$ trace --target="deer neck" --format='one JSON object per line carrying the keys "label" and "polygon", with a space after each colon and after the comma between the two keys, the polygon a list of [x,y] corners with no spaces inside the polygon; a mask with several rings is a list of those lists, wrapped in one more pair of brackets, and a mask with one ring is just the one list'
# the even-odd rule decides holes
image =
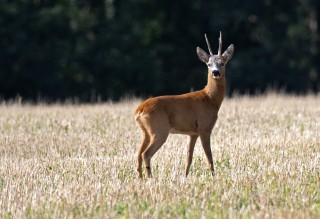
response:
{"label": "deer neck", "polygon": [[219,104],[219,108],[225,95],[226,80],[224,76],[220,77],[222,78],[216,79],[212,78],[210,71],[208,74],[208,79],[207,84],[204,89],[204,91],[212,102],[215,104]]}

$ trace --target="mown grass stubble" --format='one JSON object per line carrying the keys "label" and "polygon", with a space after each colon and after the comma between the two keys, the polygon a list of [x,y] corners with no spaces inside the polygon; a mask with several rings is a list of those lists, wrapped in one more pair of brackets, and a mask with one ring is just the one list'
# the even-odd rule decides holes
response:
{"label": "mown grass stubble", "polygon": [[22,217],[73,218],[126,217],[130,218],[143,217],[181,218],[204,217],[214,218],[227,217],[315,218],[320,217],[320,142],[319,138],[320,122],[320,100],[318,96],[298,97],[269,95],[255,98],[244,97],[224,100],[218,120],[211,137],[211,141],[216,173],[214,181],[212,180],[200,142],[197,142],[189,177],[184,178],[184,171],[188,138],[181,135],[170,135],[166,143],[152,159],[153,179],[140,180],[137,175],[135,153],[141,141],[141,134],[134,122],[133,113],[140,101],[128,101],[116,104],[110,103],[95,105],[37,105],[1,104],[0,110],[0,217]]}

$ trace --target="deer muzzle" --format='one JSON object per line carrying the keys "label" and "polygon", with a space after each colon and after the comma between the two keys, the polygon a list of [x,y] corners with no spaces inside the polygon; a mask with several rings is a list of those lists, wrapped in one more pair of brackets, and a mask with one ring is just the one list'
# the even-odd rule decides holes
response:
{"label": "deer muzzle", "polygon": [[212,73],[213,76],[216,77],[220,77],[221,75],[219,70],[213,70]]}

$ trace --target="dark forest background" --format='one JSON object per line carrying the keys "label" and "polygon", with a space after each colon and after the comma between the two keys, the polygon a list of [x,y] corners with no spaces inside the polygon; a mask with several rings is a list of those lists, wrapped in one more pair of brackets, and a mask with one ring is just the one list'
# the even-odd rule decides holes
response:
{"label": "dark forest background", "polygon": [[235,46],[235,53],[227,68],[228,94],[239,93],[261,93],[268,89],[280,90],[284,92],[303,94],[309,92],[320,92],[320,46],[319,42],[320,0],[262,0],[258,1],[246,0],[192,0],[177,1],[167,0],[98,0],[94,1],[74,0],[58,0],[54,1],[44,0],[0,0],[0,98],[5,100],[20,97],[29,100],[43,99],[53,101],[76,98],[83,102],[110,99],[116,100],[127,95],[132,96],[148,96],[183,93],[203,88],[206,83],[207,68],[198,58],[195,51],[198,45],[207,51],[204,33],[208,36],[215,54],[218,46],[219,30],[223,32],[223,51],[232,42]]}

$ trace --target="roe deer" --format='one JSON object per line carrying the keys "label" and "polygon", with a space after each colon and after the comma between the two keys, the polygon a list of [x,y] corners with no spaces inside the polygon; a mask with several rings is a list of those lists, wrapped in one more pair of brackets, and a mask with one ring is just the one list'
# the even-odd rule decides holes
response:
{"label": "roe deer", "polygon": [[218,112],[225,95],[226,80],[225,77],[225,66],[232,56],[235,48],[232,43],[223,54],[221,54],[222,44],[222,37],[220,31],[218,55],[213,55],[206,33],[205,36],[210,55],[197,46],[197,52],[198,57],[201,61],[207,64],[208,70],[208,75],[207,84],[204,89],[197,91],[180,95],[161,96],[148,99],[141,104],[135,111],[135,119],[142,131],[143,136],[141,145],[137,155],[138,165],[137,170],[141,179],[142,177],[142,161],[144,161],[148,178],[152,177],[150,161],[153,156],[165,142],[170,133],[190,135],[190,139],[188,147],[187,159],[187,163],[184,175],[188,175],[192,159],[195,143],[199,136],[213,177],[214,175],[214,169],[211,149],[210,144],[210,136],[213,128],[218,117]]}

